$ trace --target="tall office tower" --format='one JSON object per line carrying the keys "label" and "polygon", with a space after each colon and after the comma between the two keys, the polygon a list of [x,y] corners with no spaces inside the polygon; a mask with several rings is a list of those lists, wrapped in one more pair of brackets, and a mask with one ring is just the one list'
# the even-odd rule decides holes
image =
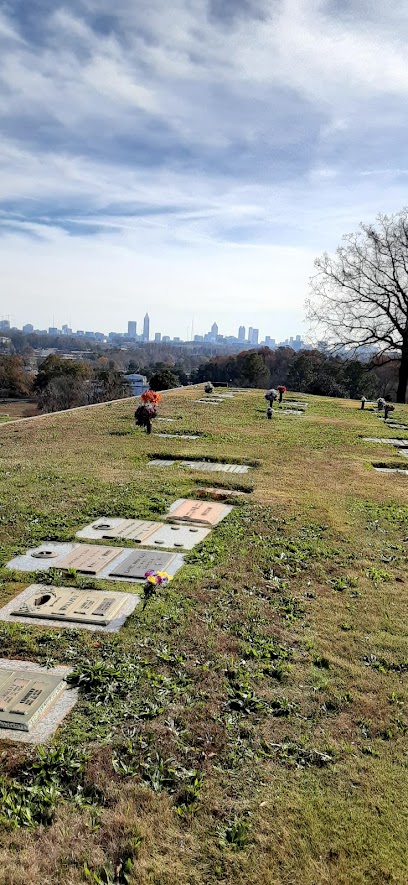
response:
{"label": "tall office tower", "polygon": [[248,332],[248,337],[247,342],[251,344],[252,342],[252,338],[253,328],[251,327],[249,327]]}
{"label": "tall office tower", "polygon": [[161,332],[156,332],[154,337],[154,341],[157,343],[160,343],[162,338]]}
{"label": "tall office tower", "polygon": [[128,321],[128,337],[134,339],[136,338],[137,332],[137,322],[133,321]]}
{"label": "tall office tower", "polygon": [[149,334],[150,322],[148,313],[145,314],[143,325],[143,341],[149,341],[150,333]]}
{"label": "tall office tower", "polygon": [[258,345],[259,331],[259,329],[252,328],[251,344],[254,345]]}
{"label": "tall office tower", "polygon": [[0,320],[0,329],[1,331],[5,331],[10,330],[10,322],[7,320]]}
{"label": "tall office tower", "polygon": [[245,326],[241,326],[239,327],[238,336],[238,340],[241,341],[245,341]]}
{"label": "tall office tower", "polygon": [[211,328],[211,338],[212,340],[216,340],[218,335],[218,326],[216,322],[214,322]]}

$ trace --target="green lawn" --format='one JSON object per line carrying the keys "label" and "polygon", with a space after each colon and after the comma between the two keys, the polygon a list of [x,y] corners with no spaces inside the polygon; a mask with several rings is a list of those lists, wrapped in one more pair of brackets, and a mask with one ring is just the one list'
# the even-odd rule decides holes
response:
{"label": "green lawn", "polygon": [[[78,529],[98,515],[158,518],[176,497],[193,496],[196,487],[221,485],[245,491],[232,512],[191,555],[170,586],[136,609],[118,635],[0,623],[2,656],[52,664],[69,664],[80,687],[80,701],[45,750],[0,740],[0,883],[12,885],[76,885],[84,882],[123,885],[311,885],[378,885],[408,882],[408,812],[406,674],[408,667],[407,614],[408,476],[374,472],[372,462],[408,462],[390,446],[365,443],[363,436],[408,436],[386,427],[372,411],[360,411],[356,402],[298,395],[310,404],[302,417],[279,414],[267,422],[262,391],[249,391],[217,406],[195,404],[196,389],[163,395],[159,414],[177,418],[174,423],[156,422],[151,438],[133,427],[134,404],[130,401],[0,427],[0,525],[3,562],[43,540],[70,540]],[[254,463],[247,475],[200,473],[177,466],[148,468],[150,454]],[[0,604],[4,604],[31,581],[27,576],[0,569]],[[125,585],[55,573],[52,582],[123,590]],[[200,432],[196,442],[160,438],[158,432]],[[397,406],[392,420],[408,421],[408,406]]]}

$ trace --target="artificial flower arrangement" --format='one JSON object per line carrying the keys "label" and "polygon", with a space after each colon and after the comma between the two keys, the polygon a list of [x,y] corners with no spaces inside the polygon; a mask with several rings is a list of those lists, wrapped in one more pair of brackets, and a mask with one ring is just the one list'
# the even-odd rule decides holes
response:
{"label": "artificial flower arrangement", "polygon": [[151,597],[155,594],[157,587],[162,586],[166,586],[171,579],[172,581],[172,576],[163,571],[147,570],[144,576],[147,582],[144,589],[144,601],[143,608],[145,608]]}
{"label": "artificial flower arrangement", "polygon": [[161,585],[165,586],[173,577],[166,572],[162,571],[149,570],[145,573],[145,577],[148,583],[154,586]]}
{"label": "artificial flower arrangement", "polygon": [[146,390],[141,396],[141,400],[145,405],[150,404],[154,406],[158,405],[161,399],[160,395],[154,391],[150,390]]}
{"label": "artificial flower arrangement", "polygon": [[279,402],[282,402],[283,396],[287,389],[286,386],[282,385],[278,385],[277,389],[279,393]]}

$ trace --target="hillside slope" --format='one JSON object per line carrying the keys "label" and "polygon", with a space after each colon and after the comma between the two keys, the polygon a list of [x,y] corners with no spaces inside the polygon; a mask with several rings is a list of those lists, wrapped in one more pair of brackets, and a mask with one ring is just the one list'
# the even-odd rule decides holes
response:
{"label": "hillside slope", "polygon": [[[376,473],[371,463],[408,462],[389,445],[364,442],[363,437],[408,437],[408,433],[390,429],[371,411],[359,411],[357,403],[307,396],[308,408],[302,416],[279,414],[266,421],[262,391],[249,391],[217,406],[196,403],[196,389],[166,393],[158,413],[176,420],[156,423],[151,437],[133,427],[134,404],[127,402],[0,427],[0,531],[2,566],[14,555],[45,540],[72,540],[77,530],[99,515],[158,519],[177,497],[194,497],[197,487],[221,485],[243,491],[232,512],[191,555],[169,586],[138,607],[118,634],[87,633],[83,630],[0,623],[2,657],[73,666],[80,686],[80,701],[56,733],[50,749],[29,748],[0,739],[0,882],[9,885],[74,885],[85,882],[140,885],[317,885],[378,885],[408,882],[407,676],[407,610],[408,475]],[[151,455],[251,463],[247,474],[202,473],[179,465],[148,467]],[[1,568],[0,604],[10,601],[31,580]],[[118,590],[118,584],[58,573],[54,583]],[[164,439],[158,433],[196,433],[198,440]],[[408,406],[396,407],[395,420],[408,421]]]}

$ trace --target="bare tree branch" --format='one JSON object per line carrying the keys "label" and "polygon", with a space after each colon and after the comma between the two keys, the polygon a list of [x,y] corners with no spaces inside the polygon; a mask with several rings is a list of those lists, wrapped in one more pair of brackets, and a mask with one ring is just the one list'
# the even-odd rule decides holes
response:
{"label": "bare tree branch", "polygon": [[311,280],[311,296],[307,303],[308,317],[311,323],[332,349],[346,348],[356,354],[364,349],[372,349],[373,356],[388,355],[391,360],[398,356],[400,363],[397,400],[404,403],[408,379],[408,209],[404,209],[395,216],[378,215],[375,225],[360,225],[359,231],[345,235],[334,257],[324,254],[314,262],[317,272]]}

